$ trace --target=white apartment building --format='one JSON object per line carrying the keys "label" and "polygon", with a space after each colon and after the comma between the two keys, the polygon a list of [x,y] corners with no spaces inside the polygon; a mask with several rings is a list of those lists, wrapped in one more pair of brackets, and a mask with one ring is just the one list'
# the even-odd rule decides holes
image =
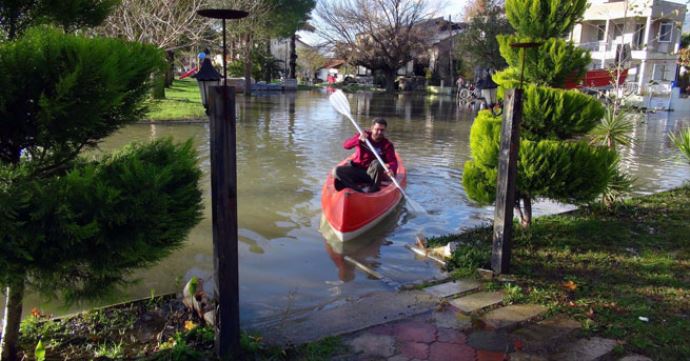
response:
{"label": "white apartment building", "polygon": [[630,93],[641,94],[646,92],[651,81],[668,86],[675,78],[682,27],[686,13],[686,4],[660,0],[590,0],[590,7],[586,10],[582,22],[576,25],[569,37],[577,45],[590,50],[592,58],[590,69],[607,68],[615,63],[618,57],[622,55],[625,67],[629,69],[626,81],[626,87]]}

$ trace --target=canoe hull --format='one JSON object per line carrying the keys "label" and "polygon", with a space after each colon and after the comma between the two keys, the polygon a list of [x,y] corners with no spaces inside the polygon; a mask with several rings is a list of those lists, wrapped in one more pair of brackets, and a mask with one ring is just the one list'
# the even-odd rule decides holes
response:
{"label": "canoe hull", "polygon": [[[333,173],[329,172],[322,190],[322,207],[325,219],[338,239],[342,241],[347,241],[362,235],[373,228],[383,219],[393,211],[402,199],[402,194],[393,183],[384,186],[376,193],[361,193],[349,188],[339,191],[335,191]],[[399,164],[396,179],[402,187],[406,186],[407,177],[406,170],[401,161],[400,157],[396,154]],[[348,158],[338,165],[344,165],[351,158]]]}

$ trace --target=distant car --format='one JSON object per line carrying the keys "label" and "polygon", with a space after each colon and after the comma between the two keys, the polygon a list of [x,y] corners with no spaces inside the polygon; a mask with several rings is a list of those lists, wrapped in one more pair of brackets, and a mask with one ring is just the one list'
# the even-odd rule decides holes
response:
{"label": "distant car", "polygon": [[348,76],[345,76],[342,82],[346,84],[357,83],[357,79],[354,77],[350,75],[346,75]]}

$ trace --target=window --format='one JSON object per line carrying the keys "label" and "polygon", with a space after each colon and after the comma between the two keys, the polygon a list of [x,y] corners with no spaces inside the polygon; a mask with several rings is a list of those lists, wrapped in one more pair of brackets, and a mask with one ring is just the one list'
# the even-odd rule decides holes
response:
{"label": "window", "polygon": [[613,37],[615,39],[622,36],[622,33],[624,24],[620,24],[612,23],[609,25],[612,26],[614,30],[613,33],[614,34]]}
{"label": "window", "polygon": [[653,64],[653,69],[652,80],[664,80],[665,78],[666,66],[663,64]]}
{"label": "window", "polygon": [[672,35],[673,23],[671,22],[664,22],[660,24],[659,31],[658,41],[661,42],[671,42]]}
{"label": "window", "polygon": [[597,26],[596,24],[597,30],[597,41],[602,41],[604,40],[605,32],[605,24],[598,24]]}
{"label": "window", "polygon": [[640,49],[643,47],[644,43],[645,28],[645,24],[636,24],[635,29],[635,31],[633,39],[633,45],[636,49]]}

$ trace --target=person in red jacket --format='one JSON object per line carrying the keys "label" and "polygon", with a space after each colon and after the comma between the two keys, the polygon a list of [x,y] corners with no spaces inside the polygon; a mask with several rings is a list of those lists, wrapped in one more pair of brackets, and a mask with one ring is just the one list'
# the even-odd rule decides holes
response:
{"label": "person in red jacket", "polygon": [[[354,157],[345,165],[336,167],[333,172],[335,180],[335,188],[339,191],[345,188],[351,188],[358,191],[365,192],[377,192],[382,180],[395,176],[398,166],[393,144],[385,136],[385,132],[387,125],[386,119],[381,118],[375,118],[372,122],[371,128],[363,134],[356,134],[352,137],[344,141],[343,146],[346,149],[356,148]],[[386,165],[387,170],[381,165],[366,144],[367,138]]]}

